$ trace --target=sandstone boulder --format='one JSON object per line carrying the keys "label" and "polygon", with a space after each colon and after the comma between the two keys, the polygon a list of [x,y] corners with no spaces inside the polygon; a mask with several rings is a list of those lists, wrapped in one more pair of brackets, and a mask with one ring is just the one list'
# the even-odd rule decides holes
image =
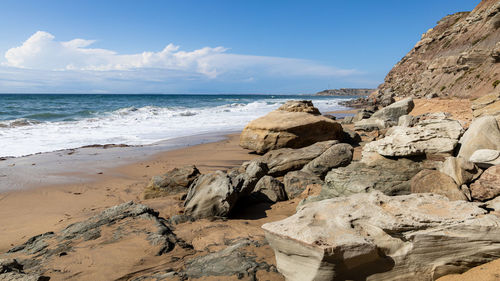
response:
{"label": "sandstone boulder", "polygon": [[159,197],[173,194],[181,192],[187,192],[187,190],[192,183],[200,174],[199,170],[193,165],[188,165],[183,167],[173,169],[161,176],[154,176],[146,188],[144,192],[144,198],[147,199]]}
{"label": "sandstone boulder", "polygon": [[445,119],[429,119],[419,121],[414,127],[394,127],[388,132],[384,138],[367,144],[363,149],[363,155],[375,152],[384,156],[410,156],[439,153],[452,153],[458,142],[458,141],[464,130],[459,122],[455,120]]}
{"label": "sandstone boulder", "polygon": [[272,203],[275,203],[279,201],[283,201],[287,199],[287,198],[283,183],[273,177],[269,176],[264,176],[258,181],[252,194],[252,197],[259,201],[259,202],[264,201]]}
{"label": "sandstone boulder", "polygon": [[406,159],[402,159],[394,160],[382,158],[369,163],[353,162],[347,166],[331,170],[327,175],[319,197],[312,200],[314,201],[337,197],[348,196],[353,194],[370,192],[374,190],[378,190],[388,195],[410,194],[410,179],[422,169],[422,164]]}
{"label": "sandstone boulder", "polygon": [[439,170],[442,173],[447,175],[453,179],[458,186],[465,184],[467,184],[471,182],[480,176],[482,170],[478,168],[475,164],[460,157],[447,157],[443,163]]}
{"label": "sandstone boulder", "polygon": [[290,281],[325,280],[435,280],[441,276],[453,273],[461,273],[472,267],[500,258],[500,219],[475,205],[464,201],[450,201],[442,196],[430,194],[414,194],[402,196],[386,196],[379,192],[373,192],[332,199],[306,204],[298,208],[297,214],[283,220],[262,225],[266,238],[275,252],[278,270]]}
{"label": "sandstone boulder", "polygon": [[298,148],[307,146],[318,142],[330,140],[341,140],[343,136],[342,126],[338,123],[324,116],[316,115],[312,109],[300,102],[301,105],[284,105],[285,108],[273,111],[266,115],[250,122],[243,130],[240,136],[240,146],[244,148],[249,149],[261,154],[271,150],[282,148]]}
{"label": "sandstone boulder", "polygon": [[291,100],[286,102],[278,108],[279,111],[296,112],[302,112],[309,113],[315,115],[319,115],[321,114],[319,110],[315,107],[314,106],[311,100]]}
{"label": "sandstone boulder", "polygon": [[478,166],[482,168],[487,168],[491,166],[498,165],[500,165],[500,150],[484,149],[479,149],[474,152],[470,157],[470,161],[474,163]]}
{"label": "sandstone boulder", "polygon": [[474,120],[470,125],[468,129],[463,136],[459,141],[461,145],[458,155],[462,157],[467,160],[469,160],[473,153],[477,150],[481,149],[485,149],[500,150],[500,129],[496,119],[492,116],[485,116]]}
{"label": "sandstone boulder", "polygon": [[467,200],[467,198],[452,178],[445,174],[435,170],[422,170],[411,179],[411,193],[432,193],[441,195],[445,196],[451,200]]}
{"label": "sandstone boulder", "polygon": [[302,171],[313,174],[323,179],[327,172],[333,168],[341,167],[346,166],[352,161],[353,153],[353,148],[351,145],[344,143],[340,143],[332,146],[319,156],[307,164],[302,168]]}
{"label": "sandstone boulder", "polygon": [[240,190],[234,187],[230,177],[225,173],[221,171],[217,171],[215,172],[199,176],[193,183],[190,188],[184,203],[185,214],[196,219],[212,217],[223,217],[228,216],[229,212],[232,210],[240,196]]}
{"label": "sandstone boulder", "polygon": [[292,199],[298,196],[305,190],[308,185],[317,184],[323,184],[323,181],[317,176],[313,174],[301,171],[293,171],[286,174],[284,178],[284,186],[288,199]]}
{"label": "sandstone boulder", "polygon": [[484,201],[492,199],[500,195],[500,164],[489,168],[485,170],[479,179],[470,185],[471,195],[474,200]]}
{"label": "sandstone boulder", "polygon": [[370,118],[368,119],[363,119],[359,121],[354,123],[354,129],[356,130],[367,131],[380,130],[388,127],[392,125],[394,125],[395,124],[381,119],[375,118]]}

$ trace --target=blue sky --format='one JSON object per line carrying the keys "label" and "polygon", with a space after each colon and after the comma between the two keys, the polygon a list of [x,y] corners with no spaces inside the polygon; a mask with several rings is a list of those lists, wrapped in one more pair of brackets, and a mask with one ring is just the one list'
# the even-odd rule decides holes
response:
{"label": "blue sky", "polygon": [[439,19],[451,13],[471,10],[480,2],[471,0],[371,1],[257,1],[195,1],[191,0],[177,1],[49,1],[3,0],[0,4],[0,54],[0,92],[158,93],[312,93],[326,88],[355,87],[377,87],[395,63],[409,51],[427,29],[432,28]]}

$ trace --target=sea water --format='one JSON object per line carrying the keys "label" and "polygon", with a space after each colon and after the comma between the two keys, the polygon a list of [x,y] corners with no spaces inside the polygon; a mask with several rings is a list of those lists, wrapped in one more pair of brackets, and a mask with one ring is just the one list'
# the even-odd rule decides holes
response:
{"label": "sea water", "polygon": [[153,95],[139,94],[135,95],[65,94],[0,94],[0,157],[10,156],[14,157],[97,144],[146,145],[169,139],[211,133],[235,131],[241,130],[249,121],[264,115],[277,108],[287,100],[296,99],[310,99],[321,112],[346,109],[338,104],[347,97],[330,97],[295,95]]}

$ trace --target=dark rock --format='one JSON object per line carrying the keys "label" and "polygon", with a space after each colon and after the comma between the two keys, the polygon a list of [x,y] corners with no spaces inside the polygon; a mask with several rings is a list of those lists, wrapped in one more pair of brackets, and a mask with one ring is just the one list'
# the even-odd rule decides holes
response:
{"label": "dark rock", "polygon": [[274,150],[267,153],[263,156],[249,162],[258,161],[266,163],[269,169],[268,174],[272,176],[284,176],[287,172],[300,169],[312,160],[319,156],[332,146],[338,143],[338,141],[331,141],[319,142],[303,148],[297,149],[286,148]]}
{"label": "dark rock", "polygon": [[307,172],[301,171],[294,171],[287,173],[284,177],[284,185],[287,196],[290,200],[298,196],[305,190],[308,185],[315,184],[323,184],[323,181],[317,176],[313,174]]}
{"label": "dark rock", "polygon": [[252,192],[252,197],[256,199],[257,202],[266,202],[275,203],[279,201],[283,201],[287,199],[283,183],[273,177],[269,176],[264,176],[257,183],[253,193]]}
{"label": "dark rock", "polygon": [[144,198],[147,199],[170,195],[175,194],[181,192],[187,192],[188,188],[192,183],[200,174],[199,170],[193,165],[190,165],[179,168],[175,168],[169,171],[161,176],[154,176],[146,188],[144,194]]}
{"label": "dark rock", "polygon": [[[197,219],[201,218],[216,217],[226,217],[235,205],[240,195],[240,191],[237,186],[241,187],[244,182],[244,178],[238,176],[232,180],[227,174],[221,171],[215,171],[217,172],[202,175],[196,180],[193,183],[190,188],[184,204],[185,214]],[[237,188],[232,184],[236,184]],[[244,176],[246,174],[240,174]]]}
{"label": "dark rock", "polygon": [[257,262],[255,256],[246,251],[245,247],[253,245],[255,246],[255,242],[248,240],[243,240],[220,251],[192,259],[186,262],[186,268],[185,273],[188,278],[200,278],[212,276],[238,276],[238,278],[242,278],[248,276],[255,278],[256,272],[259,270],[263,270],[270,271],[271,266],[264,262]]}
{"label": "dark rock", "polygon": [[327,174],[325,181],[320,194],[314,201],[337,197],[346,196],[357,193],[369,192],[373,190],[378,190],[387,195],[401,195],[410,193],[410,179],[422,169],[422,164],[408,159],[403,159],[394,160],[383,158],[374,161],[368,164],[361,162],[354,162],[347,166],[334,169]]}
{"label": "dark rock", "polygon": [[323,179],[327,172],[333,168],[341,167],[346,166],[352,161],[353,153],[353,148],[351,145],[344,143],[334,145],[327,150],[319,156],[307,164],[302,168],[302,171],[313,174]]}

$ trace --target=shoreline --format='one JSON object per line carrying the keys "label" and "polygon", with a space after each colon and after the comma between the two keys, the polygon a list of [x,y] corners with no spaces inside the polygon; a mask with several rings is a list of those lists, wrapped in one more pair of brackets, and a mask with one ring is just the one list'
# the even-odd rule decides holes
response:
{"label": "shoreline", "polygon": [[[239,134],[225,135],[222,140],[206,143],[160,152],[127,164],[119,165],[103,170],[102,174],[94,174],[82,181],[74,180],[82,177],[82,174],[77,172],[67,173],[63,176],[74,179],[71,183],[55,183],[27,189],[6,191],[0,194],[0,232],[3,236],[0,240],[0,252],[5,252],[13,245],[23,243],[32,236],[47,232],[61,229],[72,223],[82,220],[96,214],[106,208],[129,201],[143,202],[142,193],[152,176],[162,174],[173,168],[192,164],[198,167],[201,172],[205,173],[220,169],[229,169],[258,156],[239,147]],[[165,214],[178,209],[177,205],[171,202],[167,203],[162,200],[148,199],[147,204]]]}
{"label": "shoreline", "polygon": [[[96,179],[108,170],[144,161],[166,152],[170,151],[203,144],[224,141],[237,132],[233,131],[222,131],[175,138],[166,140],[147,145],[133,146],[119,144],[93,145],[33,154],[24,156],[6,158],[0,162],[0,194],[4,192],[29,189],[60,184],[67,184],[88,182]],[[26,178],[27,173],[30,177]]]}

